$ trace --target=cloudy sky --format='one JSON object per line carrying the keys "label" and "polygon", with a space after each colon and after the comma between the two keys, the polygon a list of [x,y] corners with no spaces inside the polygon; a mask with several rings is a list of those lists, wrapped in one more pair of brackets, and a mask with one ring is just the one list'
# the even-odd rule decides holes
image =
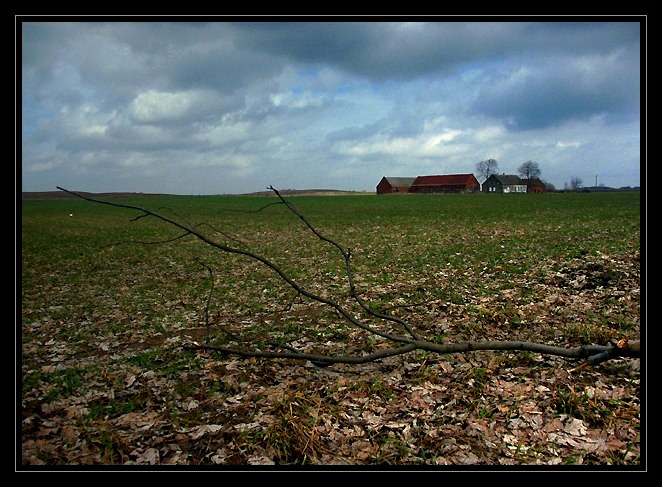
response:
{"label": "cloudy sky", "polygon": [[572,178],[581,178],[585,187],[597,183],[615,187],[639,185],[642,165],[640,150],[641,30],[638,22],[512,22],[255,22],[109,22],[32,22],[26,17],[20,25],[22,147],[22,191],[53,191],[57,185],[81,191],[126,191],[189,194],[243,193],[262,190],[271,185],[283,189],[323,188],[373,191],[382,176],[413,176],[475,172],[478,161],[496,158],[500,172],[515,173],[522,162],[537,161],[543,179],[562,189]]}

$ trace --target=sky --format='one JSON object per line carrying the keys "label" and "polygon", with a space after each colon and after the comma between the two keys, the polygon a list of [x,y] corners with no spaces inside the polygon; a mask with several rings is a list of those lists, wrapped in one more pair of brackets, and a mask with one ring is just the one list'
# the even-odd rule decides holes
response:
{"label": "sky", "polygon": [[496,159],[500,173],[514,174],[527,161],[537,162],[542,179],[561,189],[578,177],[584,186],[638,186],[645,163],[641,158],[641,26],[637,17],[614,23],[609,16],[596,22],[572,22],[559,18],[511,22],[478,20],[465,22],[432,17],[430,22],[374,21],[369,22],[329,21],[324,18],[308,22],[175,22],[164,16],[163,21],[36,22],[27,17],[17,24],[17,59],[21,62],[20,107],[20,181],[23,191],[53,191],[58,186],[77,191],[194,194],[238,194],[264,190],[271,185],[279,189],[332,189],[372,192],[383,176],[404,177],[443,174],[472,173],[482,182],[476,167],[481,160]]}

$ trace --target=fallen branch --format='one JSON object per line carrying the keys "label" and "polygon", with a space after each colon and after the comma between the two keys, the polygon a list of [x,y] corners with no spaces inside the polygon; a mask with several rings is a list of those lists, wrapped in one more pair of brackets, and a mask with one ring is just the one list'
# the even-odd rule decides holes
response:
{"label": "fallen branch", "polygon": [[[297,293],[295,298],[304,297],[332,308],[351,325],[392,343],[391,347],[363,355],[343,355],[304,353],[287,344],[274,344],[286,351],[267,351],[254,348],[248,349],[237,346],[222,346],[195,342],[184,347],[189,349],[210,351],[237,356],[270,359],[308,360],[320,366],[332,364],[362,364],[419,350],[441,354],[462,353],[481,351],[525,351],[573,359],[584,360],[586,365],[594,365],[619,357],[640,357],[640,342],[623,340],[611,345],[589,345],[577,348],[567,348],[537,343],[518,341],[478,341],[455,343],[436,343],[422,339],[405,320],[375,311],[360,296],[355,286],[351,263],[351,251],[317,230],[294,205],[287,201],[275,188],[269,187],[279,199],[279,203],[270,203],[262,207],[257,212],[276,204],[282,204],[299,219],[317,238],[337,249],[344,261],[347,283],[352,299],[369,318],[394,323],[405,333],[387,333],[374,327],[358,318],[344,306],[336,301],[313,292],[301,285],[270,259],[253,251],[243,242],[222,232],[207,224],[195,225],[171,210],[180,220],[175,219],[142,207],[110,201],[99,200],[59,187],[58,189],[87,201],[141,212],[133,221],[151,216],[185,232],[176,237],[156,242],[137,242],[150,244],[169,242],[190,235],[219,251],[240,255],[258,262],[270,269]],[[217,241],[200,230],[205,225],[243,247],[234,247],[230,244]],[[207,329],[207,342],[209,338],[208,309],[213,289],[213,274],[211,268],[203,264],[207,268],[212,280],[205,310],[205,322]]]}
{"label": "fallen branch", "polygon": [[231,347],[217,346],[196,342],[185,347],[192,349],[210,350],[222,353],[250,358],[281,359],[308,360],[312,362],[340,364],[362,364],[393,356],[406,354],[417,350],[433,352],[441,354],[462,353],[481,351],[525,351],[562,357],[570,359],[587,359],[587,364],[594,365],[610,359],[621,357],[627,357],[636,358],[640,357],[640,346],[639,341],[624,341],[628,344],[623,347],[611,345],[607,346],[591,345],[575,348],[567,348],[531,342],[513,341],[480,341],[440,344],[423,340],[418,340],[403,346],[386,349],[360,356],[341,356],[298,352],[289,347],[290,352],[275,352],[256,350],[244,350]]}

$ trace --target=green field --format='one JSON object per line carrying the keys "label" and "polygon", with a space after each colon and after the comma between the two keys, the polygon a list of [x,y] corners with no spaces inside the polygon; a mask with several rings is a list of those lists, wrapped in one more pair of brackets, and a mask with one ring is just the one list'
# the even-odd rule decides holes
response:
{"label": "green field", "polygon": [[[189,236],[162,244],[146,243],[172,239],[183,232],[153,218],[135,218],[141,213],[75,199],[22,201],[21,270],[22,462],[28,464],[129,464],[133,463],[238,464],[258,463],[445,464],[592,464],[641,465],[638,359],[619,360],[570,372],[578,363],[526,353],[483,352],[461,355],[412,354],[361,366],[338,365],[326,370],[299,362],[244,359],[182,348],[193,340],[265,349],[274,341],[314,352],[357,354],[380,349],[381,340],[348,326],[333,310],[300,297],[271,271],[250,258],[220,252]],[[500,195],[301,196],[288,198],[317,230],[351,250],[354,275],[359,293],[374,309],[406,320],[427,339],[442,342],[473,340],[525,340],[571,347],[640,337],[640,196],[639,192]],[[361,315],[349,296],[343,260],[335,248],[315,237],[296,216],[271,197],[189,196],[148,196],[109,200],[148,208],[176,220],[192,222],[217,241],[265,255],[305,288],[334,299]],[[213,293],[206,307],[211,283],[208,268],[213,269]]]}

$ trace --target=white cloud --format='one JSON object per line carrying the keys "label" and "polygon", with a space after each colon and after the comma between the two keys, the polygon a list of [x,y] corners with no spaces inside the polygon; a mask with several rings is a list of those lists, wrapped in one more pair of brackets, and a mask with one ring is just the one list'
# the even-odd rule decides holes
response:
{"label": "white cloud", "polygon": [[310,107],[318,107],[322,106],[325,100],[325,96],[315,95],[309,92],[305,92],[298,94],[290,92],[283,92],[270,95],[271,102],[275,107],[280,107],[300,109]]}
{"label": "white cloud", "polygon": [[389,155],[412,158],[429,157],[444,157],[457,150],[453,143],[463,132],[456,129],[431,130],[427,126],[425,132],[413,136],[401,137],[393,137],[386,134],[379,134],[366,140],[354,141],[344,141],[337,144],[337,150],[341,153],[356,156]]}
{"label": "white cloud", "polygon": [[506,131],[502,125],[491,125],[484,127],[480,128],[473,131],[473,136],[475,141],[480,143],[484,143],[493,140],[497,139],[504,136]]}
{"label": "white cloud", "polygon": [[251,132],[252,124],[247,121],[231,122],[224,119],[219,122],[205,125],[201,128],[192,136],[193,140],[206,144],[211,147],[222,147],[229,144],[247,140],[251,137]]}
{"label": "white cloud", "polygon": [[206,110],[214,101],[214,95],[210,93],[199,90],[168,92],[153,90],[148,90],[137,95],[131,104],[130,112],[134,120],[140,123],[156,123],[180,121],[184,120],[193,116],[198,112]]}
{"label": "white cloud", "polygon": [[72,133],[89,134],[93,133],[106,132],[107,125],[114,115],[113,113],[105,113],[95,106],[88,103],[80,105],[72,107],[66,106],[61,109],[58,118],[58,123],[64,123],[68,130]]}
{"label": "white cloud", "polygon": [[49,171],[58,166],[54,161],[50,160],[51,161],[37,162],[31,164],[26,168],[27,172],[34,173]]}
{"label": "white cloud", "polygon": [[579,142],[571,142],[557,141],[555,145],[557,149],[562,149],[569,148],[574,149],[579,148],[582,144]]}

